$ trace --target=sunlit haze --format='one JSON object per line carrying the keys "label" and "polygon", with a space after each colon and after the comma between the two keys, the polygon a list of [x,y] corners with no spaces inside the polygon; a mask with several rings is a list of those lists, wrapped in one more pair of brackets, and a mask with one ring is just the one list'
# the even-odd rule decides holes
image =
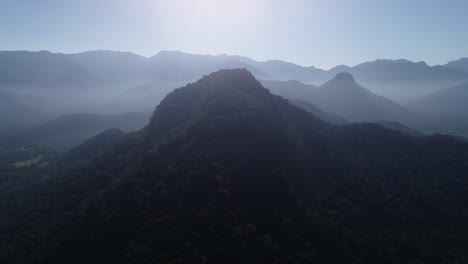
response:
{"label": "sunlit haze", "polygon": [[75,263],[176,264],[344,264],[468,264],[468,0],[0,0],[0,264],[71,264]]}
{"label": "sunlit haze", "polygon": [[129,51],[146,56],[151,56],[162,50],[179,50],[191,53],[216,55],[224,53],[248,56],[258,60],[280,59],[308,66],[312,65],[327,68],[341,64],[354,65],[365,61],[383,58],[392,59],[405,58],[415,61],[423,60],[432,65],[443,63],[468,55],[468,37],[466,33],[468,2],[461,0],[447,1],[435,0],[396,1],[350,0],[268,0],[141,0],[137,1],[117,0],[87,0],[73,1],[51,0],[3,0],[0,4],[0,50],[46,50],[68,53],[99,49]]}

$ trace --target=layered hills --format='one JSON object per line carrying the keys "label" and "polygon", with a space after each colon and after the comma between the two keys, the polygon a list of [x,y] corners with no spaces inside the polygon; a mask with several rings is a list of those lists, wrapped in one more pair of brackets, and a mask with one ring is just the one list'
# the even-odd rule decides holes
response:
{"label": "layered hills", "polygon": [[468,181],[468,144],[448,136],[417,137],[369,123],[336,126],[327,123],[271,93],[246,70],[234,69],[215,72],[193,83],[173,91],[157,106],[149,123],[142,131],[123,137],[119,131],[108,134],[117,140],[105,141],[105,134],[81,147],[87,154],[92,145],[107,146],[108,150],[92,161],[71,169],[42,172],[46,176],[42,182],[1,193],[0,201],[0,261],[8,263],[146,263],[392,263],[461,263],[467,256],[466,185]]}

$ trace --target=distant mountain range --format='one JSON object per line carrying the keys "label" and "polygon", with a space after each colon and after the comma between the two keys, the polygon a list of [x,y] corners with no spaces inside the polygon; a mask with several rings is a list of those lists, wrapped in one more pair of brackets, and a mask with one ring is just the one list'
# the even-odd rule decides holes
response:
{"label": "distant mountain range", "polygon": [[367,82],[371,81],[386,82],[428,82],[468,80],[468,73],[466,69],[466,59],[450,62],[445,65],[429,66],[423,62],[416,63],[406,60],[378,60],[364,63],[351,67],[343,65],[337,66],[329,70],[324,70],[313,67],[304,67],[288,62],[274,60],[261,62],[245,57],[233,55],[222,55],[214,56],[189,54],[177,51],[161,51],[157,55],[147,58],[128,52],[100,51],[92,51],[76,54],[66,54],[52,53],[45,51],[38,52],[16,51],[2,51],[0,55],[0,85],[33,85],[47,87],[74,86],[81,86],[106,82],[163,79],[190,81],[220,69],[245,68],[252,72],[257,78],[285,81],[290,80],[296,80],[307,83],[322,83],[330,79],[338,73],[343,72],[351,73],[358,81]]}
{"label": "distant mountain range", "polygon": [[[191,54],[175,51],[162,51],[149,58],[126,52],[102,51],[92,51],[76,54],[62,54],[46,52],[5,51],[0,53],[0,92],[3,96],[0,117],[0,130],[28,126],[33,126],[60,115],[84,112],[92,112],[104,115],[136,111],[146,111],[162,100],[172,90],[220,69],[245,68],[272,90],[277,86],[284,88],[283,93],[275,92],[293,100],[306,101],[324,113],[334,114],[350,121],[407,121],[400,118],[411,113],[401,105],[417,112],[422,109],[424,115],[427,108],[422,101],[441,96],[438,91],[445,87],[458,87],[468,82],[468,73],[465,69],[466,58],[438,66],[429,66],[423,62],[413,62],[406,60],[379,60],[363,63],[352,67],[341,65],[328,70],[302,66],[287,62],[275,60],[261,62],[245,57],[225,54],[216,56]],[[429,118],[423,121],[418,117],[418,121],[404,122],[407,126],[420,128],[433,132],[451,133],[455,129],[465,135],[465,121],[459,119],[466,114],[458,112],[453,116],[449,116],[450,122],[431,128]],[[445,105],[462,105],[461,98],[466,98],[460,89],[454,89],[450,96],[454,101],[446,100],[429,108],[441,108]],[[356,81],[340,81],[334,77],[343,73],[350,73]],[[453,128],[455,123],[461,123],[462,127]]]}
{"label": "distant mountain range", "polygon": [[338,72],[348,72],[356,76],[359,80],[366,81],[397,82],[403,82],[430,81],[453,80],[462,80],[466,79],[466,73],[449,67],[437,65],[438,66],[429,66],[424,62],[417,62],[417,63],[407,60],[402,59],[398,60],[378,60],[370,62],[366,62],[352,67],[341,66],[329,70],[332,72],[340,71]]}
{"label": "distant mountain range", "polygon": [[395,103],[387,99],[374,94],[365,88],[356,83],[352,75],[348,73],[339,73],[331,80],[318,87],[312,85],[308,85],[295,81],[282,82],[274,81],[264,81],[263,84],[274,93],[295,100],[305,100],[313,104],[323,110],[331,113],[335,113],[350,121],[357,122],[363,121],[396,120],[400,120],[412,114],[409,111]]}
{"label": "distant mountain range", "polygon": [[464,58],[454,61],[452,61],[446,64],[445,66],[449,68],[459,70],[459,71],[468,72],[468,58]]}
{"label": "distant mountain range", "polygon": [[36,52],[18,51],[2,51],[0,54],[0,87],[4,86],[9,87],[22,87],[38,89],[51,88],[63,88],[68,87],[83,88],[95,83],[99,80],[96,75],[77,64],[66,55],[62,54],[55,54],[45,51]]}
{"label": "distant mountain range", "polygon": [[144,57],[128,52],[102,51],[89,51],[83,53],[64,55],[74,63],[78,65],[88,72],[94,75],[99,80],[106,82],[137,80],[144,77],[144,72],[140,69],[144,66],[148,59]]}

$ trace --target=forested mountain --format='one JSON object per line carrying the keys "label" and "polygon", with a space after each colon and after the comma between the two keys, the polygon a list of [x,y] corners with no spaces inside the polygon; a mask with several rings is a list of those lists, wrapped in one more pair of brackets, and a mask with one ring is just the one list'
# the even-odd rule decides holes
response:
{"label": "forested mountain", "polygon": [[420,132],[410,128],[398,122],[392,121],[377,121],[376,123],[390,130],[392,130],[400,132],[404,134],[416,137],[420,137],[424,135],[424,134]]}
{"label": "forested mountain", "polygon": [[296,81],[283,82],[269,81],[264,81],[263,84],[274,93],[292,99],[301,100],[305,100],[315,105],[326,112],[335,113],[351,121],[372,121],[387,120],[392,121],[399,120],[412,114],[408,110],[387,99],[374,94],[365,88],[356,83],[352,75],[345,73],[339,73],[331,80],[318,87],[311,85],[306,85]]}
{"label": "forested mountain", "polygon": [[172,92],[158,105],[148,125],[90,163],[65,172],[42,171],[45,178],[42,182],[0,193],[0,262],[5,263],[316,263],[462,263],[468,258],[467,224],[468,144],[447,136],[412,137],[371,123],[336,126],[328,124],[267,90],[247,70],[222,70]]}
{"label": "forested mountain", "polygon": [[98,158],[114,147],[121,143],[128,138],[130,134],[128,134],[119,129],[110,129],[102,132],[89,139],[75,147],[59,158],[56,165],[60,168],[64,168],[66,169],[70,167],[81,165],[87,162],[93,161],[94,159]]}

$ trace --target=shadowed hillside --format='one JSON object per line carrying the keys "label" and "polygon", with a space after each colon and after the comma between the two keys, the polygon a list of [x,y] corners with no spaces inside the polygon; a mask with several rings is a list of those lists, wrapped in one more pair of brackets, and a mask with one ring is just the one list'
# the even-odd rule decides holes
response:
{"label": "shadowed hillside", "polygon": [[341,263],[460,263],[467,257],[466,185],[468,181],[468,144],[447,136],[414,137],[386,129],[375,124],[330,125],[268,91],[247,70],[222,70],[172,92],[157,106],[147,127],[123,141],[92,162],[64,173],[50,174],[42,183],[2,193],[0,198],[0,261],[7,263],[145,263]]}

